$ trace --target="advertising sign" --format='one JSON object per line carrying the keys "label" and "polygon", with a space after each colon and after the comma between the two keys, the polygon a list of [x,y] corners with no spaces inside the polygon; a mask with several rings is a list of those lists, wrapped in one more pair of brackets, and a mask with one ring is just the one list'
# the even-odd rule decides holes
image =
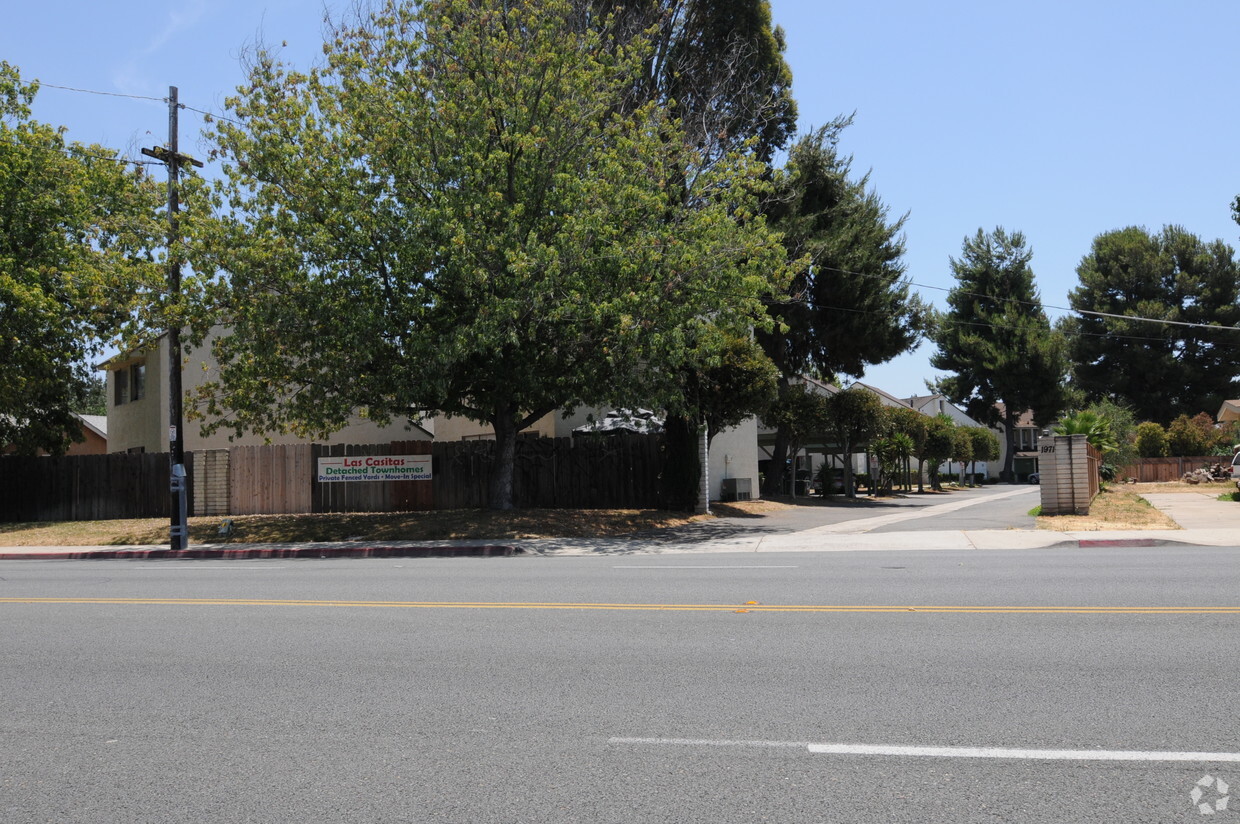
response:
{"label": "advertising sign", "polygon": [[398,455],[394,456],[358,456],[320,457],[317,462],[317,478],[319,482],[369,481],[407,481],[428,480],[432,478],[431,455]]}

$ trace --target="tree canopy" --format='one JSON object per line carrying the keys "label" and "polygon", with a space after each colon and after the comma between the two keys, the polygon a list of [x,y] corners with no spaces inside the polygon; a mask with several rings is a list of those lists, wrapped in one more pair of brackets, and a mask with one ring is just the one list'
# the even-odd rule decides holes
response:
{"label": "tree canopy", "polygon": [[[1077,269],[1080,285],[1069,294],[1070,305],[1082,314],[1064,321],[1063,328],[1069,337],[1074,381],[1090,400],[1109,399],[1129,405],[1141,419],[1166,424],[1178,415],[1217,409],[1223,400],[1240,395],[1240,334],[1233,329],[1240,324],[1240,272],[1232,248],[1220,240],[1209,243],[1180,227],[1170,226],[1155,234],[1135,226],[1098,235]],[[1165,324],[1129,319],[1125,316],[1162,320]],[[1220,327],[1217,331],[1183,324],[1201,324]]]}
{"label": "tree canopy", "polygon": [[[775,174],[774,187],[764,206],[773,228],[779,231],[790,259],[808,261],[781,298],[772,302],[768,310],[776,323],[757,337],[784,377],[783,392],[804,373],[832,382],[840,375],[863,376],[866,366],[884,362],[914,346],[925,328],[928,310],[901,279],[904,269],[903,217],[890,221],[887,207],[868,185],[868,175],[851,177],[851,158],[838,152],[839,135],[852,118],[841,118],[799,139],[790,151],[786,165]],[[790,435],[779,430],[772,455],[775,466],[784,466]],[[767,477],[768,491],[774,493],[780,488],[780,477]]]}
{"label": "tree canopy", "polygon": [[824,433],[830,441],[839,447],[843,463],[844,494],[851,498],[856,497],[853,480],[852,457],[857,447],[882,434],[885,421],[882,404],[877,395],[863,388],[855,386],[827,397]]}
{"label": "tree canopy", "polygon": [[162,231],[158,219],[161,188],[136,165],[127,163],[111,148],[68,141],[64,129],[32,119],[31,106],[39,85],[22,81],[18,68],[0,61],[0,443],[23,453],[64,451],[75,437],[80,439],[80,424],[73,416],[89,393],[92,381],[91,359],[100,354],[103,344],[121,331],[161,277],[150,253]]}
{"label": "tree canopy", "polygon": [[786,46],[783,30],[773,25],[769,0],[634,0],[621,5],[612,0],[593,0],[594,12],[610,19],[610,30],[627,40],[640,32],[654,32],[633,100],[655,100],[672,108],[689,142],[709,161],[749,144],[759,160],[769,163],[775,152],[785,147],[796,128],[797,108],[791,92],[792,74],[783,56]]}
{"label": "tree canopy", "polygon": [[869,186],[869,176],[850,177],[852,158],[839,153],[838,138],[852,118],[841,118],[799,139],[790,151],[787,163],[777,174],[765,207],[773,228],[780,232],[791,259],[807,259],[810,265],[791,283],[786,300],[771,304],[770,313],[782,324],[760,338],[772,359],[786,376],[809,373],[831,382],[841,374],[862,377],[867,366],[887,361],[915,345],[925,328],[928,310],[901,279],[905,271],[903,230],[904,216],[890,221],[888,208]]}
{"label": "tree canopy", "polygon": [[517,431],[548,412],[580,405],[659,406],[677,387],[675,376],[712,333],[745,334],[762,315],[761,300],[787,277],[786,254],[757,211],[764,167],[751,156],[733,152],[707,162],[664,106],[631,101],[652,47],[645,34],[619,39],[612,17],[590,14],[569,0],[511,4],[495,0],[393,1],[335,31],[322,67],[297,73],[260,50],[247,82],[228,103],[232,122],[220,120],[213,135],[225,176],[215,190],[215,216],[194,224],[196,270],[224,274],[204,290],[218,319],[232,329],[215,344],[221,377],[200,398],[202,412],[237,429],[317,433],[341,427],[357,407],[379,421],[434,410],[493,424],[498,442],[490,505],[511,507],[512,451]]}
{"label": "tree canopy", "polygon": [[958,282],[946,298],[950,308],[940,318],[933,336],[938,348],[931,360],[932,367],[953,373],[935,387],[982,424],[993,425],[1000,420],[997,403],[1005,404],[1008,447],[1002,476],[1011,479],[1016,420],[1026,410],[1032,410],[1038,423],[1046,424],[1065,406],[1065,377],[1068,366],[1062,337],[1053,331],[1041,304],[1030,265],[1032,254],[1020,232],[1008,233],[1001,227],[990,233],[981,230],[964,240],[961,257],[951,259],[951,269]]}

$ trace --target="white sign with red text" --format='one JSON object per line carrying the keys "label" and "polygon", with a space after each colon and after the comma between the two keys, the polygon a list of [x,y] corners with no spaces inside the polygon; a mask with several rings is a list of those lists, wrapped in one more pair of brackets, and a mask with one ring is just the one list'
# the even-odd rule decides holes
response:
{"label": "white sign with red text", "polygon": [[320,457],[317,462],[317,478],[319,482],[368,481],[406,481],[431,480],[431,455],[398,455],[393,456],[360,456]]}

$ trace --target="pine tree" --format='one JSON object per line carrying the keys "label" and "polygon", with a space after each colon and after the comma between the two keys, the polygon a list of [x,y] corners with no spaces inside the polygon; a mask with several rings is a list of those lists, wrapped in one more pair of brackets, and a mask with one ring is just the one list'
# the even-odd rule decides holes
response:
{"label": "pine tree", "polygon": [[[765,208],[772,227],[781,233],[790,259],[810,262],[795,279],[786,298],[768,308],[778,325],[758,337],[788,384],[804,373],[834,381],[838,375],[863,376],[866,366],[884,362],[912,347],[922,334],[927,318],[926,308],[901,280],[904,270],[903,216],[890,221],[887,207],[869,187],[868,175],[850,178],[852,158],[838,152],[838,137],[852,118],[840,118],[800,139],[792,148],[786,166],[776,175],[774,192]],[[784,464],[788,438],[780,431],[772,453],[776,467]],[[778,489],[779,478],[767,478],[770,491]]]}
{"label": "pine tree", "polygon": [[[1092,400],[1109,399],[1129,405],[1139,418],[1166,424],[1178,415],[1216,410],[1223,401],[1240,393],[1240,334],[1233,330],[1240,322],[1240,272],[1231,247],[1219,240],[1209,243],[1179,227],[1171,226],[1154,235],[1136,226],[1098,235],[1077,270],[1080,285],[1069,294],[1071,306],[1083,314],[1065,321],[1076,385]],[[1217,331],[1180,325],[1185,323],[1234,327]],[[1170,321],[1166,325],[1126,319],[1122,315]]]}
{"label": "pine tree", "polygon": [[958,282],[947,298],[950,309],[941,316],[933,337],[938,348],[930,362],[934,368],[954,373],[938,382],[936,388],[980,422],[993,425],[1001,420],[997,404],[1004,404],[1003,420],[1008,445],[1002,477],[1012,480],[1016,419],[1026,410],[1032,410],[1038,424],[1048,423],[1065,405],[1066,358],[1063,337],[1053,331],[1040,302],[1030,264],[1032,254],[1020,232],[1008,233],[1000,227],[990,234],[979,229],[976,235],[964,240],[961,258],[951,258],[951,269]]}

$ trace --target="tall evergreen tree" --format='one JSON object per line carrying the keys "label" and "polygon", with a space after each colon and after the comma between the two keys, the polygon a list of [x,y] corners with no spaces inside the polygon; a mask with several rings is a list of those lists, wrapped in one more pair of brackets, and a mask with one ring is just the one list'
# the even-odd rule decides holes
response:
{"label": "tall evergreen tree", "polygon": [[958,282],[947,298],[950,309],[940,316],[933,338],[938,348],[930,362],[934,368],[954,373],[938,382],[936,388],[964,409],[976,420],[992,426],[1002,420],[996,404],[1004,404],[1003,422],[1008,445],[1002,477],[1011,481],[1015,444],[1016,421],[1025,410],[1032,410],[1038,424],[1048,423],[1065,406],[1065,377],[1068,367],[1063,338],[1053,330],[1042,307],[1030,263],[1032,253],[1020,232],[1009,233],[1000,227],[990,234],[981,230],[964,240],[961,257],[951,259],[951,269]]}
{"label": "tall evergreen tree", "polygon": [[750,150],[764,163],[787,144],[796,127],[796,105],[791,92],[792,74],[783,56],[786,46],[783,30],[773,25],[769,0],[634,0],[620,5],[613,0],[592,0],[594,13],[607,16],[621,40],[629,40],[640,32],[655,30],[654,43],[633,98],[637,101],[653,100],[674,106],[674,113],[682,122],[686,138],[709,158],[717,158],[753,140]]}
{"label": "tall evergreen tree", "polygon": [[[654,31],[653,43],[626,105],[637,108],[652,100],[679,119],[683,137],[699,158],[699,170],[687,170],[680,191],[686,201],[692,197],[694,176],[739,152],[767,164],[775,153],[785,147],[796,127],[796,106],[791,93],[792,74],[783,56],[785,45],[783,30],[773,25],[769,0],[633,0],[621,4],[613,0],[592,0],[576,7],[587,8],[604,20],[621,43]],[[679,425],[666,428],[666,439],[698,438],[700,425],[706,424],[709,438],[714,436],[709,408],[696,408],[688,391],[681,402],[668,409],[668,415],[684,418]],[[688,385],[712,383],[712,378],[703,372],[694,375],[694,363],[689,363],[680,375]],[[717,361],[727,348],[711,348],[707,339],[694,362]],[[675,444],[676,451],[696,455],[696,450]]]}
{"label": "tall evergreen tree", "polygon": [[[1240,325],[1240,272],[1232,248],[1220,240],[1209,243],[1180,227],[1170,225],[1155,235],[1137,226],[1100,234],[1076,270],[1081,284],[1069,294],[1071,307],[1083,313],[1062,323],[1069,338],[1075,381],[1090,400],[1113,400],[1129,405],[1139,418],[1165,424],[1178,415],[1217,409],[1222,401],[1240,393],[1240,334],[1233,328]],[[1181,325],[1185,323],[1229,327],[1213,330]],[[1124,316],[1165,320],[1165,324],[1128,319]]]}
{"label": "tall evergreen tree", "polygon": [[[809,266],[795,279],[785,300],[770,305],[769,312],[779,324],[758,337],[788,383],[806,372],[832,381],[839,375],[863,376],[866,366],[884,362],[914,346],[926,326],[927,310],[902,280],[904,243],[901,233],[905,217],[889,220],[888,208],[869,186],[869,174],[850,178],[852,158],[838,152],[838,138],[851,121],[841,117],[803,137],[792,148],[786,166],[776,174],[774,191],[765,207],[772,227],[781,233],[790,258],[809,261]],[[773,455],[776,467],[785,462],[788,437],[778,432]],[[779,478],[767,478],[771,491],[778,488]]]}

